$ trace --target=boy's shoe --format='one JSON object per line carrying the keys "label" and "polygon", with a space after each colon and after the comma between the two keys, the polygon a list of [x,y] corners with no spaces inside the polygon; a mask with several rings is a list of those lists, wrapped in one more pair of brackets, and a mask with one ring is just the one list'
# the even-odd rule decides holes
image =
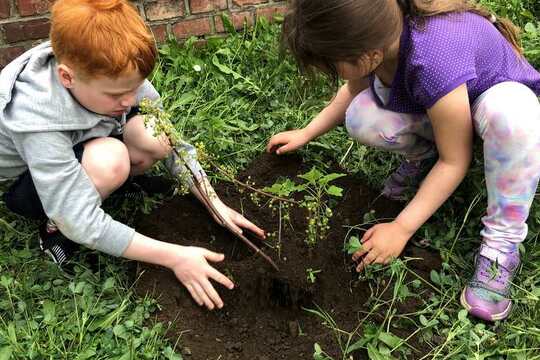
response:
{"label": "boy's shoe", "polygon": [[145,195],[142,188],[138,184],[134,183],[131,177],[126,180],[127,181],[123,184],[110,195],[110,199],[120,200],[127,199],[135,201],[142,201]]}
{"label": "boy's shoe", "polygon": [[49,221],[43,224],[39,228],[39,242],[41,250],[45,253],[50,256],[53,261],[62,269],[66,269],[66,265],[80,248],[78,244],[68,239]]}
{"label": "boy's shoe", "polygon": [[142,201],[145,195],[155,195],[160,194],[165,196],[170,195],[174,192],[175,182],[160,176],[137,175],[137,176],[129,177],[123,185],[112,193],[110,197],[116,198],[120,197],[138,201]]}
{"label": "boy's shoe", "polygon": [[131,178],[132,182],[138,186],[139,188],[143,190],[145,194],[150,195],[161,195],[168,196],[172,195],[175,189],[176,185],[176,181],[166,177],[162,176],[153,176],[143,174]]}
{"label": "boy's shoe", "polygon": [[464,289],[461,295],[461,303],[470,314],[481,319],[488,321],[493,321],[505,319],[508,315],[511,309],[512,303],[508,297],[512,280],[516,272],[520,262],[519,252],[506,255],[503,261],[497,262],[491,260],[479,254],[476,259],[476,269],[472,278]]}
{"label": "boy's shoe", "polygon": [[428,158],[428,159],[416,161],[403,160],[399,167],[385,180],[382,195],[391,200],[402,201],[407,199],[407,194],[416,190],[423,179],[434,164],[434,158]]}

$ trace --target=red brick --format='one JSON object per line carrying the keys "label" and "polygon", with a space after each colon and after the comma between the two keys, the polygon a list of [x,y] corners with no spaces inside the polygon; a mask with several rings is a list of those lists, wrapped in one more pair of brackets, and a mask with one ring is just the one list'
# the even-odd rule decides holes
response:
{"label": "red brick", "polygon": [[150,27],[153,33],[156,40],[156,42],[161,43],[165,41],[167,37],[167,29],[166,25],[155,25]]}
{"label": "red brick", "polygon": [[191,13],[199,13],[208,12],[216,10],[225,9],[227,8],[227,0],[189,0]]}
{"label": "red brick", "polygon": [[[252,26],[254,22],[254,18],[252,14],[247,11],[242,12],[238,12],[230,14],[230,18],[233,24],[236,29],[242,29],[244,25],[244,21],[246,20],[248,26]],[[215,22],[216,32],[225,32],[221,16],[215,16],[214,18]]]}
{"label": "red brick", "polygon": [[0,50],[0,69],[6,66],[7,64],[20,55],[25,51],[25,48],[20,46],[14,46],[16,47],[12,47],[2,48]]}
{"label": "red brick", "polygon": [[259,17],[266,17],[269,21],[273,21],[274,20],[274,16],[278,14],[285,14],[285,12],[287,8],[286,6],[273,6],[271,7],[257,8],[256,12],[256,16]]}
{"label": "red brick", "polygon": [[201,18],[197,19],[189,20],[184,20],[173,25],[172,31],[177,38],[185,38],[191,36],[198,36],[208,34],[211,32],[209,18]]}
{"label": "red brick", "polygon": [[6,18],[10,17],[11,13],[10,8],[10,4],[8,0],[0,0],[0,18]]}
{"label": "red brick", "polygon": [[20,16],[25,16],[42,14],[47,13],[54,0],[17,0],[18,8]]}
{"label": "red brick", "polygon": [[184,15],[184,4],[183,0],[158,0],[150,3],[145,4],[145,11],[147,19],[151,21],[168,19],[176,17],[180,17]]}
{"label": "red brick", "polygon": [[25,21],[21,21],[3,24],[2,27],[5,34],[5,38],[7,43],[13,43],[21,41],[30,40],[43,39],[49,36],[50,23],[48,19],[37,19],[35,20]]}
{"label": "red brick", "polygon": [[233,4],[241,7],[247,5],[253,5],[257,4],[266,3],[269,1],[267,0],[233,0]]}

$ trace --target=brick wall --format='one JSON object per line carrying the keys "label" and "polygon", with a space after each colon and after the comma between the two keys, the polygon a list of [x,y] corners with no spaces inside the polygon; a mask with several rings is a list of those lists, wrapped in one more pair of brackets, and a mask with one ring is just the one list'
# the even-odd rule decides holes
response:
{"label": "brick wall", "polygon": [[[169,32],[179,39],[186,38],[193,35],[203,37],[224,32],[220,14],[224,11],[228,14],[236,27],[241,28],[245,20],[249,24],[253,23],[257,16],[264,16],[271,19],[275,13],[283,13],[286,1],[280,0],[136,0],[131,2],[136,5],[141,15],[151,27],[159,43],[163,41]],[[20,54],[48,37],[49,25],[49,14],[48,9],[55,0],[0,0],[0,68]]]}

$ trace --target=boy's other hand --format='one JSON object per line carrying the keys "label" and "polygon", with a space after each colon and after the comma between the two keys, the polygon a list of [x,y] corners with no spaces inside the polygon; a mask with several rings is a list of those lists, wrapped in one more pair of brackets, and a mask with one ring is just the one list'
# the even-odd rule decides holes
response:
{"label": "boy's other hand", "polygon": [[221,308],[225,305],[210,281],[211,279],[221,284],[229,289],[233,289],[234,285],[232,281],[213,267],[209,265],[208,261],[213,262],[220,262],[224,260],[224,255],[210,251],[204,248],[179,246],[176,256],[176,261],[170,267],[178,278],[187,289],[197,304],[206,306],[210,311],[216,307]]}
{"label": "boy's other hand", "polygon": [[279,133],[273,136],[269,141],[266,148],[267,152],[271,153],[274,152],[278,155],[297,150],[309,142],[310,138],[304,129],[297,129]]}
{"label": "boy's other hand", "polygon": [[[213,204],[216,209],[223,218],[225,222],[230,225],[233,230],[240,234],[244,233],[242,229],[246,229],[250,231],[254,234],[261,239],[266,239],[265,231],[257,226],[247,219],[241,214],[224,204],[220,199],[213,200]],[[219,223],[219,219],[215,219],[218,223]]]}

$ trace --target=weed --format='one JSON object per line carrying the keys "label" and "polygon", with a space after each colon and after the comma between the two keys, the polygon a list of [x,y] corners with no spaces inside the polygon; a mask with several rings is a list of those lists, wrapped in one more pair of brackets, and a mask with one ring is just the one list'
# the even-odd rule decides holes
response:
{"label": "weed", "polygon": [[309,281],[312,285],[313,284],[315,283],[317,279],[317,275],[315,275],[319,273],[323,270],[315,270],[311,268],[307,268],[309,269],[306,269],[307,277],[308,283]]}

